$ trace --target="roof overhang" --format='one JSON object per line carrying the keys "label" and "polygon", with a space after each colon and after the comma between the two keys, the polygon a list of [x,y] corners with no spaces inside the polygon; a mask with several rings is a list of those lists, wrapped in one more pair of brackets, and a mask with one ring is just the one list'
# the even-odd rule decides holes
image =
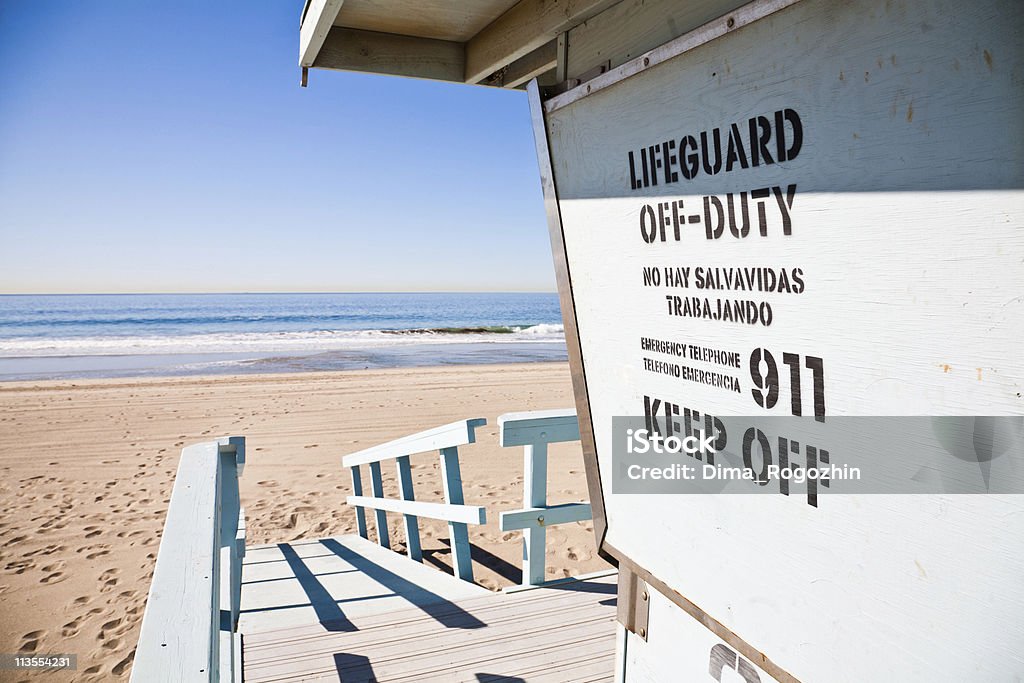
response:
{"label": "roof overhang", "polygon": [[471,2],[443,0],[306,0],[301,19],[299,60],[304,76],[308,68],[349,70],[517,89],[535,77],[552,83],[562,80],[556,73],[560,45],[564,49],[564,33],[614,4],[619,0],[475,0]]}

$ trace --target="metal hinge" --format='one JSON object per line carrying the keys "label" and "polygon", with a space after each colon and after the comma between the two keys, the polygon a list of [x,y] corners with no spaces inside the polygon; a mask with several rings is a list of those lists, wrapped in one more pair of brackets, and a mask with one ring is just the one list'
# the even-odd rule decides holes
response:
{"label": "metal hinge", "polygon": [[628,630],[646,641],[648,637],[650,596],[648,585],[634,573],[620,563],[618,577],[617,620]]}

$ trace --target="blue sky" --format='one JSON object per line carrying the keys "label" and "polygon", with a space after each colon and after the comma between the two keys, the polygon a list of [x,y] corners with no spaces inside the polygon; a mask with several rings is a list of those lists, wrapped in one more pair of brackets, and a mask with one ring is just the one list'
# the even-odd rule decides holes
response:
{"label": "blue sky", "polygon": [[313,70],[307,90],[298,87],[297,44],[301,0],[257,2],[88,2],[19,0],[0,4],[0,292],[345,291],[477,290],[482,291],[554,291],[554,281],[525,93],[453,84]]}

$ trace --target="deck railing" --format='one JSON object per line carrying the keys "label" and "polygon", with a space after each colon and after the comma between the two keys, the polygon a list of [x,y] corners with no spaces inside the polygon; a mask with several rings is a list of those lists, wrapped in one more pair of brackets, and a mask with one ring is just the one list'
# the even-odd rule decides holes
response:
{"label": "deck railing", "polygon": [[242,559],[245,547],[244,514],[239,504],[238,483],[245,461],[245,437],[227,437],[183,448],[174,484],[133,665],[131,680],[141,683],[160,681],[241,681],[241,645],[236,629],[239,610]]}
{"label": "deck railing", "polygon": [[[475,442],[475,429],[486,424],[486,419],[468,419],[438,427],[344,456],[341,463],[351,471],[354,495],[347,497],[347,503],[355,507],[359,535],[368,538],[365,508],[373,509],[379,545],[390,549],[387,518],[387,511],[403,514],[408,557],[416,561],[422,561],[418,517],[447,520],[455,576],[472,583],[473,575],[467,524],[485,524],[485,507],[465,505],[457,447]],[[433,450],[439,450],[445,503],[416,502],[414,495],[410,456]],[[384,498],[381,461],[394,459],[396,463],[400,499]],[[369,465],[372,496],[364,496],[360,466]]]}
{"label": "deck railing", "polygon": [[591,505],[587,503],[571,503],[551,506],[547,505],[547,444],[580,440],[577,414],[571,410],[534,411],[503,414],[498,418],[501,447],[524,446],[524,509],[500,513],[500,530],[505,531],[523,530],[523,571],[522,584],[527,585],[539,585],[545,583],[546,569],[545,555],[546,541],[546,529],[551,526],[592,519]]}

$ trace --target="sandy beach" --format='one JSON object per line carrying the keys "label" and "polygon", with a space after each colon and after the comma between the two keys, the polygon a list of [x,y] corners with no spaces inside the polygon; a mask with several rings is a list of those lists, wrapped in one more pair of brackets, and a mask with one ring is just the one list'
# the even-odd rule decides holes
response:
{"label": "sandy beach", "polygon": [[[343,500],[351,491],[349,473],[340,466],[341,455],[467,416],[488,418],[488,427],[478,431],[478,443],[460,450],[466,502],[488,506],[488,525],[470,528],[477,582],[492,590],[517,582],[520,569],[520,534],[498,531],[498,512],[522,507],[522,451],[498,447],[496,417],[504,412],[572,407],[569,367],[562,362],[297,374],[4,383],[0,385],[0,496],[5,511],[0,527],[0,652],[77,653],[77,673],[45,676],[46,680],[126,680],[130,667],[181,446],[224,434],[247,436],[247,463],[240,490],[248,521],[248,543],[255,544],[355,533],[355,515]],[[590,522],[551,528],[546,548],[549,579],[598,570],[607,566],[596,556]],[[549,467],[549,503],[587,500],[579,443],[552,446]],[[418,500],[442,500],[436,453],[413,456]],[[449,567],[445,524],[421,522],[424,554],[432,563]],[[402,539],[399,516],[390,514],[392,539]],[[386,496],[397,493],[393,473],[386,470]],[[1,680],[38,680],[9,671],[0,671]]]}

